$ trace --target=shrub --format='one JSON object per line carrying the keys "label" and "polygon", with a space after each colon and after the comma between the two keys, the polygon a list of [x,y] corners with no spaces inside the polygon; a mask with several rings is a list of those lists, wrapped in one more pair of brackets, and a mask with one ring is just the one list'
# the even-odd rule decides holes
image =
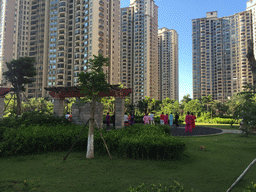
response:
{"label": "shrub", "polygon": [[[157,125],[159,126],[143,125],[133,125],[133,126],[106,133],[105,137],[104,137],[107,143],[108,147],[110,151],[118,156],[122,157],[135,158],[161,159],[167,159],[180,158],[181,154],[185,151],[186,147],[184,142],[182,142],[179,138],[170,136],[165,133],[171,128],[166,128],[169,126],[165,126]],[[107,153],[102,140],[98,140],[97,149],[101,154],[107,154]]]}
{"label": "shrub", "polygon": [[[125,156],[132,158],[167,159],[179,158],[186,148],[185,143],[180,140],[179,138],[170,136],[166,133],[171,129],[167,126],[137,125],[108,132],[103,130],[101,132],[106,142],[111,153],[121,157]],[[44,125],[43,126],[37,125],[21,125],[18,129],[10,128],[4,132],[2,141],[0,144],[0,156],[5,156],[23,154],[31,154],[41,152],[53,151],[53,149],[57,150],[68,151],[80,133],[83,126],[79,126],[72,124],[68,125],[58,124],[54,126]],[[88,130],[90,128],[87,126],[80,137],[72,150],[75,151],[87,151]],[[104,155],[108,155],[104,144],[98,129],[94,129],[94,147],[96,151]]]}

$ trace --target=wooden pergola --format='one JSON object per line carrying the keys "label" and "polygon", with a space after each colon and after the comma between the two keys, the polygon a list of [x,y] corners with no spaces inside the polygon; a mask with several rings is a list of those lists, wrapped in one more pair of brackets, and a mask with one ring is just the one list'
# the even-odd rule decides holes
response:
{"label": "wooden pergola", "polygon": [[[57,116],[62,116],[64,112],[64,102],[65,98],[75,97],[77,98],[84,97],[87,95],[83,93],[80,92],[82,91],[81,87],[76,86],[78,87],[72,86],[74,87],[45,87],[44,90],[49,91],[49,95],[51,95],[54,99],[54,115]],[[125,97],[132,93],[132,89],[128,88],[122,89],[124,88],[119,88],[119,85],[110,85],[110,89],[108,93],[100,92],[98,94],[99,98],[100,97],[112,96],[116,98],[115,103],[115,116],[116,116],[115,120],[115,124],[117,128],[120,128],[124,126],[124,101]],[[86,114],[88,112],[89,108],[86,109],[86,111],[80,112],[80,110],[77,110],[77,106],[74,105],[74,111],[72,105],[72,113],[73,119],[83,119],[85,118],[81,117],[81,113],[83,113],[82,115]],[[96,107],[96,111],[101,116],[96,118],[97,119],[98,118],[99,123],[103,123],[101,121],[103,114],[103,110],[99,105],[99,108]]]}
{"label": "wooden pergola", "polygon": [[[83,97],[87,96],[83,93],[80,92],[82,91],[81,87],[77,87],[73,86],[74,87],[49,87],[43,88],[47,91],[49,91],[49,93],[52,97],[62,99],[73,97]],[[123,98],[131,93],[132,93],[132,89],[128,88],[124,89],[117,87],[120,85],[110,85],[110,89],[109,93],[99,92],[98,95],[100,97],[112,96],[120,98]]]}

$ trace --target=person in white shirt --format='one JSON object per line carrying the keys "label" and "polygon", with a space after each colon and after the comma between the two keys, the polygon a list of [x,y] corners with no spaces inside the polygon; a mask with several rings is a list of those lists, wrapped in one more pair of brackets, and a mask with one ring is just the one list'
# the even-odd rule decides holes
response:
{"label": "person in white shirt", "polygon": [[70,115],[68,111],[67,114],[65,116],[66,120],[67,118],[68,120]]}
{"label": "person in white shirt", "polygon": [[124,118],[124,122],[127,123],[128,123],[128,117],[127,113],[125,113]]}
{"label": "person in white shirt", "polygon": [[151,111],[150,116],[151,118],[150,123],[151,125],[155,125],[154,119],[154,115]]}

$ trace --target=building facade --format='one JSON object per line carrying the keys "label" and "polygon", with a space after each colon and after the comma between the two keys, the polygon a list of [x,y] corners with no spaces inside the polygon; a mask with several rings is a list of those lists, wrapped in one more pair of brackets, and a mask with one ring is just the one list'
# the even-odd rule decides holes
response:
{"label": "building facade", "polygon": [[254,57],[256,54],[256,15],[255,11],[256,7],[256,0],[250,0],[246,2],[247,7],[246,8],[247,11],[251,10],[252,16],[252,20],[253,36],[252,36],[254,47]]}
{"label": "building facade", "polygon": [[28,53],[29,57],[33,57],[36,59],[35,66],[37,74],[35,78],[35,82],[26,86],[26,91],[25,93],[27,98],[38,98],[46,96],[46,90],[43,88],[47,86],[47,75],[48,59],[48,55],[49,49],[48,51],[49,31],[49,18],[50,18],[49,14],[50,0],[45,0],[41,1],[37,0],[32,0],[30,5],[29,20],[29,34],[28,49]]}
{"label": "building facade", "polygon": [[158,48],[159,78],[159,95],[161,101],[166,99],[167,97],[171,99],[178,100],[179,100],[179,84],[178,65],[179,67],[178,60],[178,35],[176,31],[172,29],[170,30],[166,28],[162,28],[158,30]]}
{"label": "building facade", "polygon": [[131,99],[133,104],[137,104],[138,101],[145,98],[147,96],[159,100],[158,87],[158,56],[157,52],[158,48],[158,8],[155,4],[153,0],[130,0],[130,7],[122,8],[121,13],[121,49],[120,53],[121,57],[121,83],[128,88],[132,88],[133,92],[131,95]]}
{"label": "building facade", "polygon": [[119,51],[120,47],[119,43],[120,39],[120,0],[103,0],[99,1],[87,0],[56,0],[50,2],[49,41],[48,68],[47,86],[77,86],[79,82],[78,79],[78,74],[83,71],[84,72],[88,72],[89,59],[93,59],[93,55],[98,56],[99,53],[110,59],[110,65],[107,67],[103,67],[106,75],[107,73],[107,81],[111,84],[118,84],[120,81],[120,71],[119,64],[120,58]]}
{"label": "building facade", "polygon": [[243,90],[243,86],[248,83],[252,84],[252,74],[246,57],[247,51],[247,40],[252,39],[252,15],[251,11],[244,11],[227,17],[217,18],[217,12],[206,12],[206,18],[192,19],[192,33],[193,49],[192,53],[193,59],[193,98],[202,98],[203,96],[212,95],[213,100],[218,100],[223,102],[228,99],[234,94]]}
{"label": "building facade", "polygon": [[7,70],[6,66],[6,62],[10,62],[11,60],[16,59],[20,57],[28,56],[28,31],[29,21],[28,23],[29,15],[29,1],[19,0],[21,1],[15,0],[13,1],[3,0],[0,3],[0,78],[1,84],[5,84],[9,86],[11,85],[2,77],[2,73]]}

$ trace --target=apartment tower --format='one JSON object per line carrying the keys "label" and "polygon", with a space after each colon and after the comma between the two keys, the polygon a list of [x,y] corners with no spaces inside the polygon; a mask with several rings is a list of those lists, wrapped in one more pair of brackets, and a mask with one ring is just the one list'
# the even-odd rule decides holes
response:
{"label": "apartment tower", "polygon": [[157,52],[158,48],[158,36],[157,38],[158,30],[158,6],[156,6],[153,0],[130,0],[130,7],[122,8],[121,13],[121,73],[122,79],[121,83],[125,85],[128,88],[132,88],[133,92],[131,95],[131,97],[133,104],[137,104],[138,101],[145,98],[147,96],[159,100],[158,87],[158,56]]}
{"label": "apartment tower", "polygon": [[6,66],[6,62],[10,62],[11,60],[16,59],[20,57],[28,56],[28,31],[29,21],[28,23],[29,15],[29,1],[21,0],[7,1],[9,0],[2,0],[0,3],[0,84],[5,84],[8,86],[12,86],[2,77],[2,73],[7,70]]}
{"label": "apartment tower", "polygon": [[254,56],[256,59],[256,15],[255,11],[256,7],[256,0],[250,0],[246,2],[247,6],[246,10],[248,11],[251,10],[252,16],[252,23],[253,35],[252,40],[253,38],[254,52]]}
{"label": "apartment tower", "polygon": [[193,98],[202,98],[203,96],[212,95],[213,100],[218,100],[223,102],[228,99],[234,94],[243,90],[243,86],[248,83],[252,84],[253,78],[246,56],[247,52],[247,41],[252,38],[252,17],[251,11],[244,11],[227,17],[217,18],[217,12],[206,12],[206,18],[193,19],[192,21],[193,57]]}
{"label": "apartment tower", "polygon": [[107,81],[111,84],[116,84],[120,83],[119,62],[120,57],[119,52],[119,46],[120,35],[119,31],[120,17],[120,0],[102,0],[98,1],[90,0],[55,0],[50,2],[49,41],[48,70],[47,87],[54,86],[59,87],[68,86],[77,86],[79,82],[78,79],[78,75],[81,71],[85,72],[89,71],[88,64],[89,59],[93,59],[93,55],[98,56],[99,53],[110,59],[110,66],[104,67],[104,71],[107,76]]}
{"label": "apartment tower", "polygon": [[26,98],[38,98],[46,96],[46,90],[43,88],[47,86],[48,51],[49,33],[49,18],[50,18],[49,14],[50,0],[45,0],[41,1],[37,0],[30,0],[29,27],[29,40],[28,47],[29,57],[32,57],[36,59],[35,66],[37,74],[35,78],[35,82],[26,86]]}
{"label": "apartment tower", "polygon": [[161,101],[166,99],[167,97],[171,99],[179,100],[179,86],[178,65],[178,35],[176,31],[172,29],[170,30],[164,27],[158,30],[158,49],[159,79],[159,91],[160,99]]}

